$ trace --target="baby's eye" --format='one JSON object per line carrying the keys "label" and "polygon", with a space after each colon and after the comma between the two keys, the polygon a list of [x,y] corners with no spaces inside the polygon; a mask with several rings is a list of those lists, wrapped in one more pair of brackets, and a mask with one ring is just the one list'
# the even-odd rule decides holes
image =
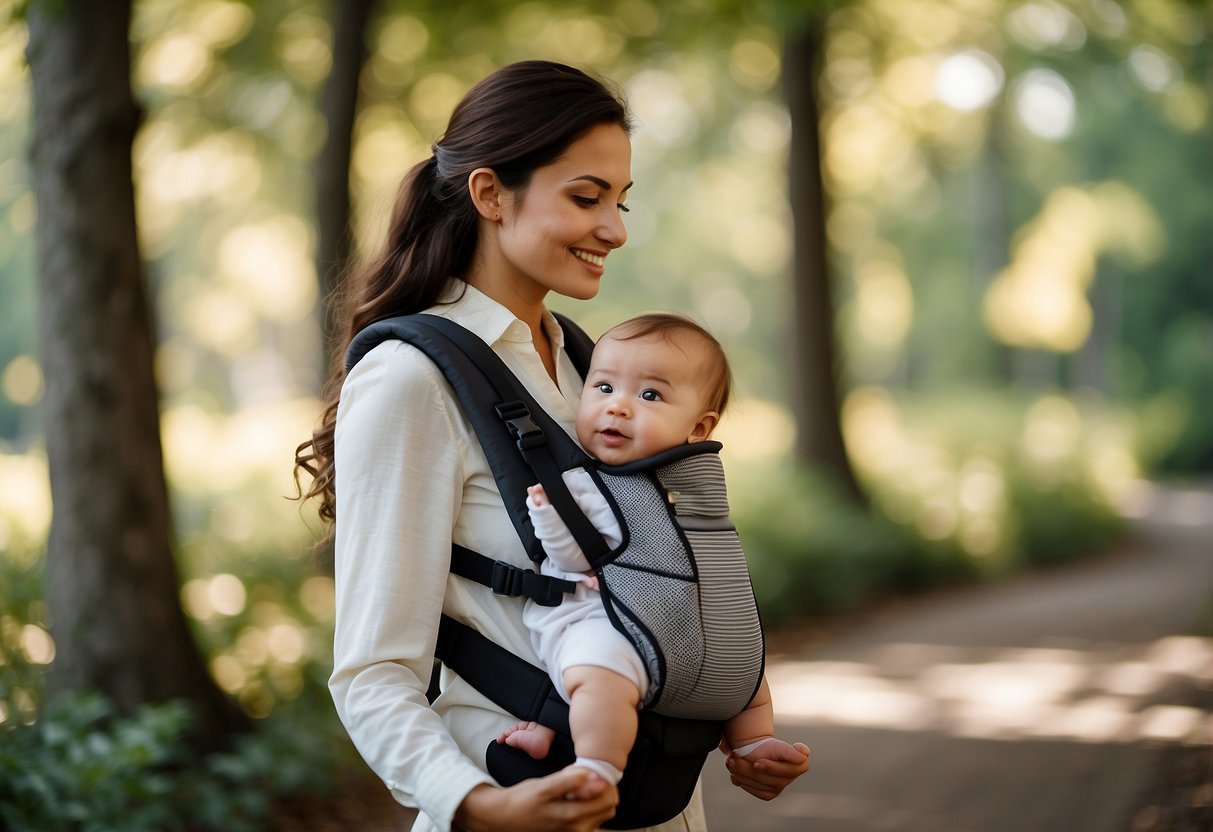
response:
{"label": "baby's eye", "polygon": [[640,395],[643,400],[648,401],[661,401],[661,396],[657,391],[652,389],[645,389]]}
{"label": "baby's eye", "polygon": [[605,394],[609,394],[613,392],[613,389],[611,384],[604,382],[599,383],[594,386],[599,392]]}

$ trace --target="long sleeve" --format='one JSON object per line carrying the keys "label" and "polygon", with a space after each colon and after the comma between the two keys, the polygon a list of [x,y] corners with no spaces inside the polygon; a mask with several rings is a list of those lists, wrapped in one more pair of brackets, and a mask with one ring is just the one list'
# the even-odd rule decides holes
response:
{"label": "long sleeve", "polygon": [[[565,523],[551,504],[537,506],[529,496],[526,503],[536,536],[540,541],[548,558],[559,568],[568,573],[579,573],[588,571],[591,567]],[[598,490],[591,477],[583,469],[579,468],[564,472],[563,477],[578,506],[606,541],[612,549],[622,541],[622,532],[618,521],[605,498]]]}
{"label": "long sleeve", "polygon": [[[539,665],[523,615],[522,599],[496,595],[487,587],[448,573],[452,543],[525,569],[532,565],[504,506],[490,466],[450,384],[422,352],[397,340],[374,346],[345,378],[335,433],[336,487],[336,625],[330,690],[339,715],[360,754],[401,804],[421,809],[413,832],[449,832],[456,809],[472,787],[493,781],[486,772],[485,753],[490,742],[517,720],[448,669],[442,669],[440,696],[430,705],[426,699],[438,627],[443,614],[465,623],[523,660]],[[553,383],[532,343],[530,329],[507,309],[467,284],[458,283],[428,312],[450,318],[487,342],[546,412],[571,436],[582,381],[563,349],[563,333],[550,313],[543,323],[557,351],[557,383]]]}
{"label": "long sleeve", "polygon": [[375,348],[351,373],[343,390],[336,431],[336,605],[334,669],[329,685],[340,717],[361,754],[401,801],[421,808],[439,828],[449,828],[455,809],[474,785],[493,781],[460,750],[439,714],[430,709],[425,694],[431,674],[438,626],[447,588],[452,530],[460,509],[464,482],[462,436],[454,423],[440,375],[426,359],[400,360],[399,352],[414,348],[394,342]]}

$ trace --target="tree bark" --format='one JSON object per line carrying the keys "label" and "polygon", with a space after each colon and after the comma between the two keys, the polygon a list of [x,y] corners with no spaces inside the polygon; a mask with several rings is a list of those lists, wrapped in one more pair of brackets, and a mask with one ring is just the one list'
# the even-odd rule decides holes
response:
{"label": "tree bark", "polygon": [[797,424],[797,451],[804,460],[829,472],[846,495],[858,503],[867,503],[847,456],[840,423],[840,399],[834,325],[835,312],[826,238],[827,203],[821,169],[818,96],[817,92],[824,32],[824,15],[817,14],[786,39],[783,62],[783,90],[791,121],[791,140],[789,154],[789,191],[794,237],[793,272],[794,301],[793,348],[793,410]]}
{"label": "tree bark", "polygon": [[67,690],[100,690],[126,712],[146,703],[184,697],[193,703],[205,737],[243,725],[243,714],[214,686],[179,605],[179,583],[170,540],[169,508],[160,441],[158,403],[153,368],[153,336],[137,239],[130,149],[141,115],[130,86],[130,0],[68,0],[31,4],[28,21],[34,119],[31,155],[38,212],[36,243],[39,262],[40,343],[46,383],[43,411],[54,513],[46,553],[46,596],[57,653],[47,682],[51,695]]}
{"label": "tree bark", "polygon": [[320,287],[320,321],[326,361],[332,361],[334,349],[338,347],[337,318],[333,300],[351,253],[349,173],[352,151],[352,139],[357,110],[360,77],[367,55],[366,32],[375,7],[375,0],[341,0],[332,4],[333,18],[332,70],[326,82],[321,101],[321,111],[327,126],[326,138],[315,164],[318,242],[315,265]]}

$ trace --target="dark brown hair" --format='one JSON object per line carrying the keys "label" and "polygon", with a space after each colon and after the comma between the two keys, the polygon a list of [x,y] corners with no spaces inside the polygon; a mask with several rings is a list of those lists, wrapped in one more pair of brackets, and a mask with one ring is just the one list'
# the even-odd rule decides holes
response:
{"label": "dark brown hair", "polygon": [[704,405],[707,411],[714,411],[722,417],[731,397],[732,375],[726,354],[717,339],[701,325],[687,317],[672,313],[649,313],[631,318],[613,327],[601,336],[599,343],[608,338],[620,341],[625,341],[656,334],[673,344],[677,335],[687,335],[702,343],[702,372],[706,380]]}
{"label": "dark brown hair", "polygon": [[630,117],[620,95],[578,69],[546,61],[525,61],[504,66],[473,86],[452,112],[445,134],[432,146],[433,156],[411,168],[400,185],[383,250],[348,280],[339,308],[341,331],[337,362],[326,387],[326,407],[312,438],[297,447],[295,462],[296,483],[302,470],[313,478],[305,497],[319,497],[319,515],[327,521],[335,520],[334,459],[334,430],[344,368],[340,360],[353,337],[369,324],[389,317],[420,312],[436,304],[451,280],[464,278],[478,243],[478,216],[468,190],[469,173],[480,167],[492,168],[504,186],[522,197],[535,170],[554,161],[581,135],[600,124],[617,124],[630,131]]}

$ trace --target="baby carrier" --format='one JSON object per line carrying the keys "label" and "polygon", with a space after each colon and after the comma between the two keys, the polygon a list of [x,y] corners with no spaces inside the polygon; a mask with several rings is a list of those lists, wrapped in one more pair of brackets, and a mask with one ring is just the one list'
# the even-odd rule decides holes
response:
{"label": "baby carrier", "polygon": [[[688,804],[706,756],[719,744],[723,723],[750,703],[762,679],[764,654],[762,630],[739,540],[730,519],[717,441],[690,444],[617,467],[593,460],[542,409],[484,341],[446,318],[422,314],[381,320],[358,333],[347,353],[346,371],[382,340],[402,340],[420,349],[439,367],[457,395],[487,457],[509,515],[532,562],[545,558],[525,505],[527,486],[539,482],[598,576],[601,596],[611,623],[633,643],[649,670],[650,686],[642,695],[638,736],[625,768],[617,814],[605,828],[625,829],[655,825],[676,816]],[[558,737],[546,759],[536,760],[514,748],[490,740],[486,756],[490,774],[504,786],[561,769],[574,760],[566,707],[544,670],[507,651],[473,629],[444,615],[435,656],[497,705],[521,720],[536,721],[555,729]],[[454,545],[450,571],[509,597],[525,597],[545,606],[556,606],[577,584],[491,558]],[[576,467],[585,468],[609,502],[624,534],[612,550],[578,507],[560,473]],[[593,342],[568,319],[558,316],[566,337],[566,350],[584,378]]]}

